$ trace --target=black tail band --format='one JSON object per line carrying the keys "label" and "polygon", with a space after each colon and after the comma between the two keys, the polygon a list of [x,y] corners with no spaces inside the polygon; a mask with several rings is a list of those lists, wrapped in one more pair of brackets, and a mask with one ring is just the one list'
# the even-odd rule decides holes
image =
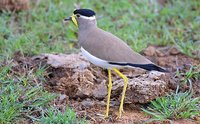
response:
{"label": "black tail band", "polygon": [[152,70],[156,71],[163,72],[168,72],[168,71],[156,65],[152,64],[137,64],[127,63],[123,63],[109,62],[109,64],[123,66],[128,66],[137,67],[150,71],[154,71]]}

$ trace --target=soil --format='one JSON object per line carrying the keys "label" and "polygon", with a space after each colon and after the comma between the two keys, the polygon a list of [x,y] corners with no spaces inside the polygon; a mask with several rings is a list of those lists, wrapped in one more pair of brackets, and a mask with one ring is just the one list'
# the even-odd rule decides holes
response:
{"label": "soil", "polygon": [[[121,91],[118,93],[112,93],[111,100],[110,110],[109,114],[109,118],[105,119],[103,115],[105,111],[107,88],[107,71],[93,65],[92,65],[80,57],[81,58],[75,58],[73,53],[70,60],[60,60],[61,63],[55,63],[55,60],[50,60],[50,62],[47,62],[45,56],[42,56],[45,58],[31,57],[25,57],[18,53],[16,53],[13,62],[16,66],[13,67],[15,71],[25,73],[27,67],[30,68],[37,68],[39,63],[43,65],[48,65],[47,73],[46,78],[47,82],[43,85],[48,91],[52,92],[56,92],[61,95],[51,102],[61,110],[64,111],[67,105],[74,109],[76,112],[78,117],[86,117],[89,123],[103,123],[108,124],[113,123],[117,124],[126,123],[131,123],[138,124],[143,123],[151,118],[145,114],[139,109],[148,105],[148,101],[142,102],[125,102],[124,109],[125,113],[122,114],[122,118],[117,118],[120,96]],[[149,47],[144,50],[142,54],[152,61],[160,66],[164,67],[171,72],[167,79],[162,80],[167,80],[168,84],[168,91],[173,92],[183,79],[184,75],[175,76],[177,69],[182,73],[187,72],[192,65],[197,66],[200,62],[200,58],[191,58],[185,55],[180,52],[174,47],[163,47],[150,45]],[[171,120],[176,124],[193,124],[200,123],[199,119],[198,117],[193,119]],[[195,96],[200,96],[200,84],[199,79],[190,79],[193,81],[193,85]],[[127,73],[126,76],[130,73],[136,77],[140,74],[146,74],[147,72],[143,70],[137,69],[129,71],[122,70],[123,73]],[[188,90],[189,88],[188,84],[183,84],[180,89],[182,91]],[[83,63],[76,64],[72,63],[73,58],[80,59]],[[162,123],[165,124],[169,124],[171,121],[167,121],[163,122],[152,122],[158,124]],[[69,63],[62,66],[62,61],[66,61]],[[117,80],[116,75],[113,75],[113,80]],[[89,65],[92,68],[86,69]],[[79,69],[75,71],[74,72],[74,68]],[[83,89],[80,92],[80,87]],[[90,94],[97,94],[95,96]],[[164,94],[160,95],[163,96]],[[64,67],[67,66],[67,68]]]}
{"label": "soil", "polygon": [[15,11],[24,10],[28,10],[30,8],[29,5],[29,0],[0,0],[0,11],[4,10]]}

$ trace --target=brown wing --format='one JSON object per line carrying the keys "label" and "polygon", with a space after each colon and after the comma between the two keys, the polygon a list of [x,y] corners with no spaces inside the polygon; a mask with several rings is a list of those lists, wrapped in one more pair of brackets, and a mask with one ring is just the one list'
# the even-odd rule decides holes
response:
{"label": "brown wing", "polygon": [[83,37],[78,40],[80,40],[82,41],[79,41],[81,46],[82,47],[91,54],[101,59],[112,62],[121,62],[137,64],[151,64],[152,62],[141,55],[135,52],[125,43],[122,40],[110,33],[105,31],[98,28],[97,28],[90,31]]}

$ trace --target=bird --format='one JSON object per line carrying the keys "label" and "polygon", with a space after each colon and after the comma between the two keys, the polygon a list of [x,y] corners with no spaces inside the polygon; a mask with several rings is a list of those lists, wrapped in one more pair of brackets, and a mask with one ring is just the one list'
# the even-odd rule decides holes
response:
{"label": "bird", "polygon": [[140,68],[144,69],[148,71],[152,71],[167,72],[164,68],[160,67],[149,60],[140,54],[134,51],[122,40],[108,31],[105,31],[98,27],[97,24],[96,14],[92,9],[88,9],[84,8],[86,9],[78,9],[74,10],[72,16],[68,17],[64,19],[64,22],[72,21],[74,24],[78,29],[78,40],[81,52],[89,61],[95,65],[108,70],[108,91],[106,108],[105,117],[109,117],[109,113],[110,99],[112,87],[112,82],[111,71],[113,71],[121,77],[124,81],[124,85],[120,104],[119,109],[118,117],[121,118],[123,110],[123,107],[125,96],[126,91],[128,83],[128,78],[118,70],[125,67],[130,68]]}

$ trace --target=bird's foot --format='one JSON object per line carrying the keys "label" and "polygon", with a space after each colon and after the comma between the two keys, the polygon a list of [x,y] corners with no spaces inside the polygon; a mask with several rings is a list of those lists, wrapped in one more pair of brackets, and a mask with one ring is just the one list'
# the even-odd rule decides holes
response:
{"label": "bird's foot", "polygon": [[117,118],[121,118],[123,112],[124,113],[125,113],[123,109],[123,107],[120,107],[119,111],[118,116]]}
{"label": "bird's foot", "polygon": [[105,114],[104,117],[106,119],[109,117],[108,114]]}

